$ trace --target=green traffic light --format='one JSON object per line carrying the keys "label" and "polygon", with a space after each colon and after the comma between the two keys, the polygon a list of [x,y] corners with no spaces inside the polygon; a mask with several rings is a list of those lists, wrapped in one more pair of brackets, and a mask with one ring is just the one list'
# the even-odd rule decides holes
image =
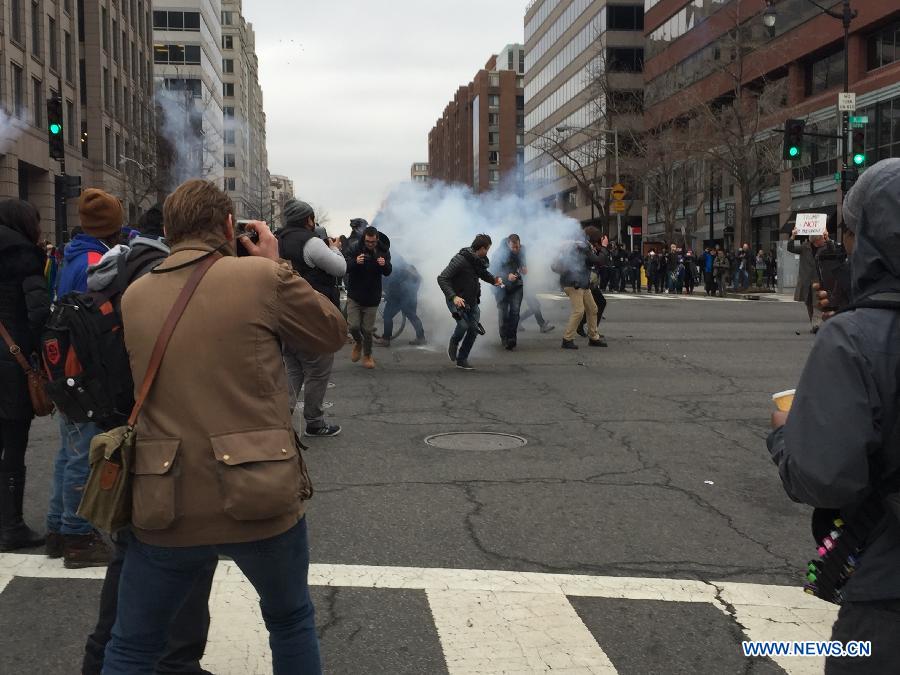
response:
{"label": "green traffic light", "polygon": [[799,156],[800,152],[800,151],[799,147],[795,146],[791,146],[788,152],[791,157],[795,157]]}
{"label": "green traffic light", "polygon": [[865,154],[861,153],[856,153],[853,157],[853,161],[856,166],[860,166],[864,164],[866,160]]}
{"label": "green traffic light", "polygon": [[62,126],[60,124],[56,123],[51,123],[49,127],[49,130],[51,134],[55,135],[59,134],[62,130]]}

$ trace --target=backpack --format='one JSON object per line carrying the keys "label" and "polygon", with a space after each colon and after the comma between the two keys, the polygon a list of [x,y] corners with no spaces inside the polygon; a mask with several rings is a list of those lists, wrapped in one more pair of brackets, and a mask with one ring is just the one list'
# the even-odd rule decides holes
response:
{"label": "backpack", "polygon": [[127,283],[125,271],[126,254],[119,257],[116,280],[104,291],[71,292],[58,299],[51,308],[51,314],[40,339],[41,358],[48,378],[47,392],[59,411],[70,421],[80,423],[93,422],[105,430],[120,425],[128,416],[133,404],[133,382],[124,337],[119,301]]}
{"label": "backpack", "polygon": [[572,254],[572,249],[571,245],[563,244],[559,249],[550,267],[551,271],[560,275],[565,274],[569,268],[569,261]]}

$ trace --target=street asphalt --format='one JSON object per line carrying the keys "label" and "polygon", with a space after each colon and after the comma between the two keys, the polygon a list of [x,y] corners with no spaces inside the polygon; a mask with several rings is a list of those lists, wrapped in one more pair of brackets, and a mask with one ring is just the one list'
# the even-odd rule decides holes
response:
{"label": "street asphalt", "polygon": [[[578,352],[559,349],[568,306],[564,296],[541,295],[544,313],[557,329],[544,335],[529,318],[513,353],[500,348],[492,306],[485,306],[486,336],[480,338],[470,360],[476,371],[458,371],[445,355],[451,320],[446,314],[424,315],[429,346],[409,347],[410,328],[389,348],[376,348],[377,369],[370,371],[350,362],[348,346],[337,356],[328,420],[344,427],[337,438],[308,439],[307,461],[317,491],[308,509],[312,563],[321,564],[506,571],[732,582],[798,587],[813,549],[808,523],[809,509],[788,500],[765,446],[772,393],[795,386],[812,342],[803,305],[787,302],[611,295],[602,329],[610,347],[590,349],[581,337]],[[783,672],[772,660],[747,661],[740,654],[741,626],[710,604],[574,597],[572,606],[619,673],[684,673]],[[452,661],[430,618],[424,592],[314,587],[326,669],[335,673],[453,673]],[[69,674],[78,672],[83,638],[96,616],[99,580],[14,578],[0,595],[0,653],[15,673]],[[34,423],[30,448],[26,515],[31,526],[42,526],[58,432],[55,419]],[[513,449],[491,449],[490,442],[449,450],[426,445],[425,437],[446,432],[496,432],[520,436],[528,443]]]}

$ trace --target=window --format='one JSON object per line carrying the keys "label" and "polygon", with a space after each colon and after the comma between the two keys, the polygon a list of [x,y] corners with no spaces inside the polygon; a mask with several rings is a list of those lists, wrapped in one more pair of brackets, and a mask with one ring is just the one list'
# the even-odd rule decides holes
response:
{"label": "window", "polygon": [[234,73],[234,59],[223,59],[223,73]]}
{"label": "window", "polygon": [[76,139],[75,131],[76,127],[75,122],[75,111],[73,102],[69,100],[66,100],[65,105],[65,113],[64,126],[66,133],[66,139],[69,146],[75,147]]}
{"label": "window", "polygon": [[131,112],[130,96],[128,87],[126,86],[123,91],[123,99],[122,103],[123,111],[123,116],[126,124],[130,122]]}
{"label": "window", "polygon": [[113,18],[112,25],[112,35],[113,55],[113,59],[117,62],[119,59],[119,50],[118,33],[119,35],[118,26],[118,22]]}
{"label": "window", "polygon": [[233,119],[235,116],[235,108],[232,106],[223,106],[223,117],[226,119]]}
{"label": "window", "polygon": [[21,0],[11,0],[11,22],[12,26],[11,35],[12,39],[19,43],[23,43],[22,28],[22,19]]}
{"label": "window", "polygon": [[867,66],[870,71],[900,60],[900,20],[882,29],[868,37],[867,44]]}
{"label": "window", "polygon": [[17,118],[23,119],[24,113],[23,70],[18,65],[12,64],[12,89],[14,113]]}
{"label": "window", "polygon": [[51,69],[58,71],[59,69],[59,61],[56,26],[56,21],[48,15],[48,42],[50,65]]}
{"label": "window", "polygon": [[70,33],[64,31],[64,46],[65,68],[65,76],[67,81],[72,82],[74,75],[73,68],[72,39]]}
{"label": "window", "polygon": [[489,183],[498,183],[500,179],[500,170],[489,170]]}
{"label": "window", "polygon": [[499,107],[500,103],[500,95],[488,95],[488,101],[489,107]]}
{"label": "window", "polygon": [[118,77],[117,77],[113,77],[113,89],[114,111],[116,116],[118,117],[120,110],[119,82]]}
{"label": "window", "polygon": [[233,168],[236,166],[235,159],[235,153],[224,153],[224,168]]}
{"label": "window", "polygon": [[188,45],[170,44],[166,45],[156,44],[154,47],[154,62],[160,64],[171,64],[180,65],[184,64],[197,65],[201,64],[201,49],[199,45]]}
{"label": "window", "polygon": [[104,50],[108,51],[108,43],[109,39],[108,28],[108,12],[105,7],[101,7],[101,45]]}
{"label": "window", "polygon": [[500,136],[499,132],[488,132],[488,145],[495,145],[499,144],[499,140]]}
{"label": "window", "polygon": [[85,60],[82,57],[79,61],[80,104],[85,105],[87,104],[87,95],[86,72]]}
{"label": "window", "polygon": [[499,113],[488,113],[488,122],[489,126],[498,126],[500,122],[499,121],[500,117]]}
{"label": "window", "polygon": [[115,147],[114,166],[118,167],[121,163],[122,151],[121,138],[120,134],[116,133],[115,136]]}
{"label": "window", "polygon": [[84,120],[81,123],[81,136],[80,140],[81,150],[82,157],[87,158],[89,149],[88,142],[89,141],[87,133],[87,124]]}
{"label": "window", "polygon": [[32,2],[31,6],[32,14],[32,37],[32,55],[40,57],[41,53],[41,26],[42,16],[38,2]]}
{"label": "window", "polygon": [[806,65],[806,95],[810,96],[827,90],[840,85],[843,81],[844,57],[843,48]]}
{"label": "window", "polygon": [[233,35],[222,35],[222,45],[223,49],[233,49]]}
{"label": "window", "polygon": [[104,160],[106,164],[112,166],[113,164],[113,152],[111,132],[110,128],[108,126],[104,128]]}
{"label": "window", "polygon": [[32,118],[33,124],[37,127],[42,127],[42,112],[44,105],[43,100],[42,83],[40,80],[32,78],[33,90],[33,105]]}
{"label": "window", "polygon": [[202,97],[202,83],[200,79],[192,78],[167,78],[164,82],[165,89],[172,91],[186,91],[190,92],[192,98],[198,99]]}
{"label": "window", "polygon": [[223,95],[226,97],[234,97],[234,83],[223,83]]}
{"label": "window", "polygon": [[224,187],[225,191],[236,191],[236,177],[226,177],[224,180]]}
{"label": "window", "polygon": [[499,152],[497,151],[490,151],[488,154],[488,160],[489,164],[494,165],[499,165],[500,161]]}
{"label": "window", "polygon": [[182,31],[200,31],[200,16],[199,12],[166,11],[153,11],[153,28],[157,30]]}
{"label": "window", "polygon": [[517,95],[516,98],[516,110],[523,111],[525,106],[524,101],[524,96],[522,95]]}
{"label": "window", "polygon": [[122,63],[123,68],[126,73],[129,72],[129,61],[130,63],[128,46],[127,31],[122,30],[121,37]]}
{"label": "window", "polygon": [[229,11],[223,11],[221,17],[222,15],[222,25],[229,26],[233,25],[233,12]]}
{"label": "window", "polygon": [[103,68],[103,72],[102,87],[103,103],[106,110],[110,112],[110,95],[109,72],[107,68]]}
{"label": "window", "polygon": [[225,129],[224,132],[224,143],[231,145],[235,144],[235,129]]}
{"label": "window", "polygon": [[636,31],[644,29],[644,7],[633,5],[610,5],[607,9],[607,30]]}
{"label": "window", "polygon": [[643,48],[620,48],[614,47],[607,49],[607,66],[609,71],[614,72],[642,72],[643,68],[644,52]]}

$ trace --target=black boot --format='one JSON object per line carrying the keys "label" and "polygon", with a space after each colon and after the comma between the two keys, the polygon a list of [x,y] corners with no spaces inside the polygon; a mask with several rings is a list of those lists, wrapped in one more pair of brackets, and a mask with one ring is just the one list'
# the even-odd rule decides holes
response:
{"label": "black boot", "polygon": [[23,521],[23,503],[25,480],[25,469],[15,472],[0,472],[0,551],[10,551],[23,548],[30,548],[43,545],[45,539],[30,529]]}

